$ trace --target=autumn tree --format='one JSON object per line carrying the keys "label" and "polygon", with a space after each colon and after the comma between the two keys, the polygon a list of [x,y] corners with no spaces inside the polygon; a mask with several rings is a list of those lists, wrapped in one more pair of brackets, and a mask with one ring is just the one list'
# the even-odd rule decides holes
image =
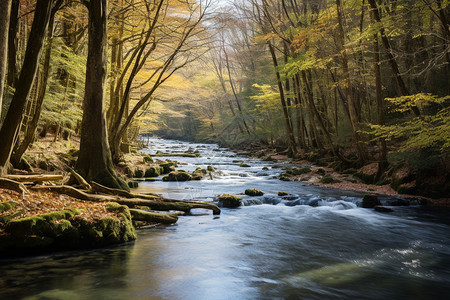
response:
{"label": "autumn tree", "polygon": [[83,107],[83,114],[80,144],[80,151],[76,165],[76,169],[86,180],[100,183],[110,187],[124,189],[129,189],[125,182],[116,175],[113,166],[108,142],[105,112],[105,86],[107,62],[106,61],[106,33],[107,15],[106,0],[91,0],[84,2],[88,9],[89,14],[88,35],[88,54],[86,70],[86,80]]}

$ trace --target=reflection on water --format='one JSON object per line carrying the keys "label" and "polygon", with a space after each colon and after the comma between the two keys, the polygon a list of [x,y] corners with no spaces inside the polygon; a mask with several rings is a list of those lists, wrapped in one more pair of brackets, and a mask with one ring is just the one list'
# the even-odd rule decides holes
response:
{"label": "reflection on water", "polygon": [[[298,182],[282,182],[271,178],[281,171],[267,162],[227,156],[235,154],[223,150],[214,152],[215,145],[200,145],[152,140],[155,150],[181,149],[191,147],[202,150],[203,155],[200,159],[182,158],[188,164],[182,167],[188,170],[213,163],[223,173],[214,175],[214,179],[194,182],[170,183],[160,181],[140,185],[140,191],[160,191],[171,197],[210,200],[218,193],[241,193],[247,187],[257,187],[265,192],[265,196],[253,198],[243,196],[246,206],[236,209],[224,209],[219,217],[202,210],[196,211],[197,216],[181,217],[176,225],[139,230],[137,242],[101,250],[85,252],[75,252],[22,260],[0,262],[0,299],[320,299],[445,299],[449,291],[450,275],[450,245],[448,213],[417,206],[393,207],[394,213],[383,214],[358,207],[361,194],[308,186]],[[244,160],[252,166],[244,171],[232,160]],[[276,195],[279,190],[290,192],[292,198],[280,199]],[[259,173],[262,166],[268,166],[267,176]],[[382,198],[385,203],[396,199]],[[246,177],[239,176],[240,172],[246,172]]]}

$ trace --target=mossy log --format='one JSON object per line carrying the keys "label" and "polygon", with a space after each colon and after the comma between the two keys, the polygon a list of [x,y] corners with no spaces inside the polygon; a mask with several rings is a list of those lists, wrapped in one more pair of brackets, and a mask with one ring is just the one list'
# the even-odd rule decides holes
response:
{"label": "mossy log", "polygon": [[12,180],[19,182],[27,182],[29,183],[43,181],[56,181],[61,180],[63,179],[63,175],[51,174],[39,174],[37,175],[5,175],[4,178]]}
{"label": "mossy log", "polygon": [[199,157],[199,154],[193,153],[157,153],[152,155],[154,156],[152,157],[192,157],[194,158]]}
{"label": "mossy log", "polygon": [[28,192],[27,191],[26,187],[21,183],[10,179],[4,178],[0,178],[0,188],[1,188],[14,191],[18,193],[23,197],[24,193]]}
{"label": "mossy log", "polygon": [[133,220],[151,222],[151,223],[172,224],[177,222],[178,218],[177,214],[164,213],[150,212],[145,210],[139,209],[130,209],[130,212],[132,216]]}
{"label": "mossy log", "polygon": [[[198,208],[211,209],[215,215],[220,213],[220,208],[215,205],[216,204],[209,203],[190,201],[184,201],[164,198],[153,194],[137,194],[117,189],[109,188],[94,182],[91,182],[92,187],[92,191],[98,192],[100,193],[119,196],[124,198],[133,199],[141,199],[159,201],[171,203],[177,203],[188,204],[192,206],[192,208]],[[150,205],[153,209],[160,210],[167,210],[165,209],[157,209],[153,207],[155,206]],[[189,211],[183,210],[178,210],[181,211],[187,212]]]}
{"label": "mossy log", "polygon": [[99,193],[118,196],[126,198],[139,198],[151,200],[157,200],[164,199],[154,194],[136,194],[126,191],[123,190],[110,188],[102,185],[95,182],[91,182],[91,192]]}
{"label": "mossy log", "polygon": [[100,202],[116,202],[123,205],[127,205],[129,207],[142,206],[146,206],[150,207],[154,210],[168,211],[173,210],[186,212],[190,212],[191,209],[200,208],[212,210],[214,215],[220,214],[220,208],[212,203],[192,202],[188,202],[168,199],[147,195],[134,195],[136,198],[126,198],[118,196],[89,194],[69,186],[37,186],[32,188],[34,190],[45,190],[67,195],[82,200]]}

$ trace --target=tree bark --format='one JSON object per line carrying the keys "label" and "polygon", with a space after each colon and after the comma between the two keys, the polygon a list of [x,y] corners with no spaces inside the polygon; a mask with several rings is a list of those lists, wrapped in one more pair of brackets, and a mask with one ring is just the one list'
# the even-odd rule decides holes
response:
{"label": "tree bark", "polygon": [[113,168],[110,149],[108,142],[104,105],[105,91],[106,63],[106,19],[107,17],[106,0],[91,0],[88,5],[89,16],[88,33],[89,38],[88,43],[88,52],[86,74],[85,92],[83,104],[83,113],[79,156],[76,165],[76,171],[84,178],[88,181],[95,181],[110,187],[129,190],[127,184],[117,176]]}
{"label": "tree bark", "polygon": [[[131,207],[140,206],[149,206],[152,210],[168,211],[173,210],[177,211],[190,212],[191,209],[199,208],[212,210],[213,214],[217,216],[221,212],[220,208],[215,205],[210,203],[194,202],[180,201],[161,198],[158,200],[153,200],[142,198],[123,198],[118,196],[102,195],[89,194],[69,186],[36,186],[29,189],[40,191],[50,191],[70,196],[81,200],[97,202],[114,202]],[[146,195],[135,195],[139,197]]]}
{"label": "tree bark", "polygon": [[[380,59],[378,38],[378,34],[375,34],[374,37],[373,47],[374,53],[374,69],[375,79],[376,95],[377,117],[377,121],[378,125],[384,125],[384,115],[382,94],[381,77]],[[385,139],[379,139],[380,149],[380,156],[378,166],[378,170],[376,176],[376,181],[378,181],[386,168],[388,163],[387,160],[387,147]]]}
{"label": "tree bark", "polygon": [[344,89],[345,98],[346,98],[348,106],[350,120],[358,156],[359,163],[363,164],[367,157],[366,151],[358,132],[359,130],[359,117],[356,108],[351,87],[350,74],[348,65],[348,61],[347,52],[345,46],[345,37],[342,12],[342,7],[341,0],[336,0],[337,13],[338,21],[338,37],[341,55],[343,71],[345,80]]}
{"label": "tree bark", "polygon": [[8,58],[7,69],[8,67],[7,76],[7,85],[15,88],[15,84],[17,79],[16,52],[17,54],[17,40],[18,20],[18,16],[20,4],[20,0],[13,0],[11,7],[11,12],[9,24],[8,43]]}
{"label": "tree bark", "polygon": [[36,6],[35,13],[27,47],[25,54],[22,70],[17,83],[18,88],[14,95],[3,124],[0,130],[0,160],[0,175],[6,173],[6,169],[10,159],[11,153],[19,131],[28,96],[29,96],[36,73],[40,55],[52,8],[53,0],[38,0]]}
{"label": "tree bark", "polygon": [[11,7],[11,0],[2,0],[0,3],[0,125],[1,123],[2,104],[4,85],[4,81],[6,73],[6,67],[8,43],[8,30],[10,17]]}
{"label": "tree bark", "polygon": [[145,210],[139,209],[135,209],[131,208],[130,210],[133,220],[149,222],[153,223],[170,224],[176,223],[178,219],[178,217],[176,214],[164,213],[150,212]]}
{"label": "tree bark", "polygon": [[44,62],[42,68],[42,74],[37,78],[40,78],[38,87],[37,96],[34,112],[31,121],[29,121],[25,131],[23,140],[20,142],[18,140],[15,146],[10,160],[12,164],[16,167],[20,164],[20,161],[23,155],[33,141],[35,137],[35,132],[38,125],[39,120],[46,91],[47,83],[49,77],[50,69],[50,63],[51,53],[53,42],[54,13],[56,13],[56,9],[54,9],[50,18],[48,29],[47,37],[48,41],[46,47],[44,57]]}
{"label": "tree bark", "polygon": [[[381,25],[379,30],[381,37],[388,59],[388,61],[391,67],[399,92],[401,96],[406,96],[410,95],[409,91],[406,86],[401,75],[397,62],[393,54],[392,48],[388,38],[386,35],[384,27]],[[381,24],[381,17],[375,0],[368,0],[371,7],[376,22]],[[416,116],[420,116],[421,114],[419,108],[416,106],[412,106],[411,109]]]}
{"label": "tree bark", "polygon": [[289,151],[292,157],[295,157],[297,154],[297,148],[294,135],[292,125],[289,116],[286,102],[284,92],[283,86],[281,80],[280,74],[277,69],[278,68],[278,64],[274,48],[272,44],[268,41],[269,50],[271,54],[274,67],[276,71],[277,82],[279,90],[280,97],[285,123],[286,132],[288,136],[289,144]]}

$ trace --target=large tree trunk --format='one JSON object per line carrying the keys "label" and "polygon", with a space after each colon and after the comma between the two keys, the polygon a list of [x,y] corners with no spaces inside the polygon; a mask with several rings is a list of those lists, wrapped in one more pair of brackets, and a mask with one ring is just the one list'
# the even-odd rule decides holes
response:
{"label": "large tree trunk", "polygon": [[10,17],[11,5],[11,0],[2,0],[0,3],[0,120],[1,122],[2,102],[3,96],[4,82],[6,71],[6,65],[8,33],[9,21]]}
{"label": "large tree trunk", "polygon": [[124,189],[129,190],[127,184],[116,175],[113,167],[107,134],[106,121],[104,106],[105,90],[106,64],[106,0],[91,0],[88,5],[89,17],[88,34],[89,34],[85,89],[83,108],[83,114],[79,155],[76,166],[78,173],[88,181],[95,181],[109,187]]}
{"label": "large tree trunk", "polygon": [[22,70],[17,83],[17,87],[2,127],[0,131],[0,175],[6,173],[7,164],[9,163],[10,156],[19,131],[25,106],[36,74],[40,55],[52,8],[53,0],[38,0],[36,6],[34,18],[25,55]]}

